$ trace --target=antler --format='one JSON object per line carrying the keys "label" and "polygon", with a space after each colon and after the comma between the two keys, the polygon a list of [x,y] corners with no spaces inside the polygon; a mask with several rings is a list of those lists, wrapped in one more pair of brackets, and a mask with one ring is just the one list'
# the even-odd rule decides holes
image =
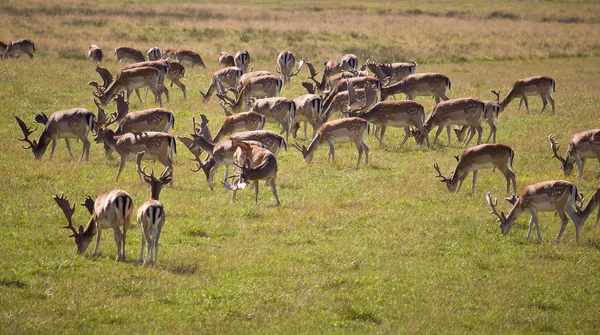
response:
{"label": "antler", "polygon": [[81,205],[85,207],[89,211],[90,215],[93,215],[95,203],[95,201],[88,195],[85,200]]}
{"label": "antler", "polygon": [[314,84],[306,81],[303,81],[301,84],[307,91],[310,94],[315,94],[315,88]]}
{"label": "antler", "polygon": [[300,59],[302,60],[298,63],[296,72],[290,74],[290,78],[297,75],[305,63],[305,60],[304,59]]}
{"label": "antler", "polygon": [[148,175],[145,171],[145,166],[143,169],[141,166],[141,162],[145,153],[145,151],[140,151],[136,156],[136,167],[139,172],[145,177],[152,179],[150,180],[154,180],[156,179],[154,176],[154,171],[152,170],[150,175]]}
{"label": "antler", "polygon": [[575,200],[575,207],[578,212],[579,212],[583,211],[583,207],[585,198],[583,193],[579,193]]}
{"label": "antler", "polygon": [[40,113],[35,116],[34,120],[36,123],[40,123],[45,125],[46,124],[48,120],[48,116],[44,113]]}
{"label": "antler", "polygon": [[433,167],[438,173],[437,177],[441,178],[441,182],[445,182],[449,179],[445,177],[441,174],[441,172],[439,166],[437,163],[434,163]]}
{"label": "antler", "polygon": [[486,200],[488,204],[491,208],[492,209],[490,213],[496,215],[501,222],[505,221],[507,219],[506,218],[503,211],[499,215],[496,209],[496,206],[498,202],[498,199],[496,198],[492,200],[492,198],[490,192],[487,192],[486,196]]}
{"label": "antler", "polygon": [[[362,106],[358,108],[354,109],[353,110],[351,106],[355,103],[360,101],[353,86],[349,81],[348,79],[345,79],[347,87],[348,97],[348,102],[346,108],[346,112],[349,114],[353,112],[363,109],[366,105],[367,102],[365,98],[365,100]],[[366,92],[365,95],[366,97]]]}
{"label": "antler", "polygon": [[[226,107],[224,101],[225,100],[221,100],[219,103],[219,104],[223,110],[226,116],[231,116],[232,114]],[[230,105],[231,107],[231,104]]]}
{"label": "antler", "polygon": [[551,144],[551,148],[553,152],[553,157],[556,158],[563,164],[565,163],[565,159],[564,159],[558,154],[558,150],[560,147],[556,142],[554,136],[552,134],[548,136],[548,138]]}
{"label": "antler", "polygon": [[73,234],[68,237],[77,237],[79,234],[76,229],[72,223],[72,217],[75,211],[75,204],[72,208],[67,200],[67,196],[63,193],[60,195],[54,195],[53,198],[57,204],[62,210],[67,220],[68,224],[67,226],[61,227],[63,228],[72,230]]}
{"label": "antler", "polygon": [[308,68],[310,73],[310,77],[307,77],[316,83],[317,87],[320,85],[320,84],[315,77],[319,74],[315,71],[314,67],[310,62],[306,61],[304,61]]}
{"label": "antler", "polygon": [[492,90],[490,92],[494,94],[496,97],[497,104],[498,103],[500,103],[500,91],[496,91]]}
{"label": "antler", "polygon": [[303,156],[306,156],[307,150],[306,146],[304,145],[300,146],[300,145],[296,140],[293,146],[295,148],[303,154]]}
{"label": "antler", "polygon": [[103,81],[103,88],[106,89],[113,80],[113,77],[111,73],[105,68],[101,67],[98,65],[96,65],[96,69],[95,67],[96,72],[100,75]]}
{"label": "antler", "polygon": [[25,142],[29,144],[29,147],[27,147],[21,146],[25,149],[29,149],[31,148],[36,149],[37,145],[36,139],[32,141],[27,137],[37,130],[37,126],[34,130],[31,130],[32,127],[27,127],[26,125],[17,115],[13,114],[13,115],[17,121],[24,135],[24,138],[18,140]]}

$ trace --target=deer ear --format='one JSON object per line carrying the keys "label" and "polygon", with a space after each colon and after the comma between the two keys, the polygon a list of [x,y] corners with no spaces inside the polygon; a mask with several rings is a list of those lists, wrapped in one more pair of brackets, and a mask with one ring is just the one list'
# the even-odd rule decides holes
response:
{"label": "deer ear", "polygon": [[83,233],[83,231],[84,229],[82,225],[80,225],[79,228],[79,234]]}
{"label": "deer ear", "polygon": [[460,155],[455,155],[454,157],[458,163],[460,157],[458,156]]}

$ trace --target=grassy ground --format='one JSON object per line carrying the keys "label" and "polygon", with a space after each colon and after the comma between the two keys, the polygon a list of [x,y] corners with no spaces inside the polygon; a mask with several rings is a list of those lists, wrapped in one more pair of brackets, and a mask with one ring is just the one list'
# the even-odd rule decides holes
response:
{"label": "grassy ground", "polygon": [[[580,244],[574,242],[574,227],[570,223],[561,244],[550,243],[559,231],[559,218],[546,212],[540,216],[543,244],[525,240],[529,216],[520,217],[508,237],[503,237],[484,200],[485,191],[503,197],[505,186],[503,175],[486,170],[480,173],[475,196],[469,196],[470,180],[459,194],[451,194],[435,179],[432,164],[437,161],[446,173],[454,169],[454,156],[464,150],[454,141],[448,146],[445,138],[430,150],[416,150],[412,140],[398,150],[402,130],[389,129],[384,148],[369,136],[370,164],[355,171],[356,151],[350,144],[336,146],[336,164],[326,162],[326,148],[320,148],[309,166],[294,149],[279,155],[278,193],[283,205],[277,208],[269,191],[262,187],[257,207],[250,191],[239,192],[236,204],[224,190],[210,191],[202,174],[190,172],[192,155],[180,144],[175,161],[175,187],[166,187],[160,196],[168,215],[161,240],[159,266],[145,269],[136,263],[142,236],[139,227],[128,231],[127,263],[115,263],[116,249],[111,231],[103,234],[99,257],[77,256],[74,243],[60,227],[66,221],[50,196],[62,191],[79,204],[87,194],[94,196],[118,187],[128,191],[137,206],[149,197],[149,188],[138,183],[133,162],[127,164],[119,182],[114,182],[118,161],[107,161],[100,146],[93,144],[90,163],[70,161],[63,141],[59,143],[54,161],[35,161],[16,139],[21,136],[11,113],[22,116],[29,124],[36,113],[82,106],[95,111],[87,81],[99,79],[84,55],[90,43],[100,44],[108,55],[106,66],[114,72],[119,69],[110,50],[124,44],[146,50],[152,46],[195,49],[204,57],[208,70],[187,69],[185,82],[190,96],[186,102],[176,88],[166,107],[176,114],[175,135],[187,135],[192,115],[208,114],[213,135],[224,115],[214,100],[203,106],[197,90],[207,88],[219,51],[248,48],[256,69],[274,69],[275,56],[285,47],[315,63],[346,52],[355,52],[361,59],[418,60],[418,72],[441,72],[452,79],[451,97],[473,96],[491,100],[490,89],[501,89],[505,94],[515,79],[544,74],[557,80],[556,112],[540,115],[541,101],[531,97],[532,116],[512,105],[499,117],[498,141],[514,147],[518,188],[539,181],[565,178],[550,154],[547,137],[551,132],[564,147],[573,133],[596,127],[600,73],[598,5],[593,2],[470,2],[446,3],[344,2],[227,3],[222,4],[27,2],[6,1],[0,7],[0,41],[28,37],[36,41],[36,58],[0,61],[0,152],[0,182],[5,188],[0,197],[0,333],[160,332],[170,333],[598,333],[600,325],[600,232],[590,221],[582,230]],[[587,196],[597,185],[598,163],[589,161],[582,180],[569,176]],[[304,93],[298,77],[281,94],[292,98]],[[88,220],[80,205],[74,217],[78,225]],[[132,110],[152,107],[132,98]],[[431,99],[418,98],[429,112],[433,107]]]}

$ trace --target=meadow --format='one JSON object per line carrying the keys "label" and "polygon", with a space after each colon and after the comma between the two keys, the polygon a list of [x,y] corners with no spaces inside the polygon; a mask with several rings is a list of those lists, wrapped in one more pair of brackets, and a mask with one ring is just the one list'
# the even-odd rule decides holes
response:
{"label": "meadow", "polygon": [[[552,243],[560,229],[560,219],[552,213],[539,214],[543,243],[525,240],[530,215],[522,215],[505,238],[484,199],[487,191],[502,199],[506,183],[499,171],[481,170],[474,195],[470,195],[470,176],[459,194],[451,194],[435,177],[433,162],[450,174],[463,147],[453,138],[449,146],[444,133],[431,149],[416,149],[412,138],[401,148],[402,129],[387,129],[384,147],[369,135],[369,165],[355,169],[357,154],[353,144],[336,144],[336,163],[327,162],[327,148],[321,147],[309,165],[293,147],[279,154],[278,193],[282,204],[279,208],[267,187],[261,187],[257,206],[251,189],[239,192],[235,204],[225,189],[210,190],[202,173],[191,172],[193,155],[178,141],[173,187],[165,187],[160,195],[167,214],[156,267],[142,267],[137,262],[142,233],[134,219],[127,238],[127,262],[117,262],[113,231],[104,231],[98,258],[91,257],[92,247],[81,257],[65,229],[65,218],[51,196],[64,191],[74,203],[117,188],[126,190],[133,198],[135,208],[150,197],[149,187],[139,183],[133,160],[127,163],[119,181],[114,182],[119,160],[107,160],[101,145],[92,143],[90,162],[71,161],[63,141],[59,141],[54,159],[35,160],[17,139],[22,136],[12,113],[31,124],[35,115],[81,106],[95,112],[89,80],[100,80],[85,52],[91,43],[102,47],[106,56],[104,64],[114,75],[124,66],[116,63],[112,49],[127,45],[145,51],[154,46],[194,50],[202,56],[208,69],[186,69],[187,101],[174,85],[165,107],[176,114],[174,135],[187,136],[192,129],[191,116],[207,115],[213,135],[225,117],[215,98],[204,105],[197,90],[207,89],[220,51],[248,50],[255,70],[275,70],[275,59],[286,48],[322,69],[321,61],[347,53],[356,53],[361,64],[368,58],[384,61],[417,61],[417,72],[440,72],[451,78],[450,98],[471,96],[492,101],[491,89],[506,94],[515,80],[536,75],[550,76],[556,80],[556,112],[541,112],[540,98],[530,97],[531,116],[514,101],[498,118],[498,141],[514,148],[517,189],[543,180],[564,179],[575,183],[587,199],[598,183],[599,163],[590,159],[580,180],[576,174],[565,177],[549,147],[548,135],[554,133],[563,153],[572,134],[598,127],[600,72],[600,6],[596,1],[376,1],[372,2],[346,1],[193,1],[0,1],[0,42],[26,37],[36,42],[35,58],[0,60],[0,183],[6,190],[0,193],[0,333],[276,333],[567,333],[596,334],[600,332],[600,228],[589,218],[576,244],[574,225],[570,222],[560,244]],[[290,99],[305,93],[300,83],[309,74],[305,68],[281,93]],[[153,108],[152,98],[141,103],[132,96],[130,110]],[[74,224],[87,224],[87,212],[78,204]],[[428,113],[434,108],[432,98],[417,97]],[[72,143],[74,155],[79,156],[81,143]],[[501,201],[499,208],[507,212],[511,205]],[[162,170],[160,163],[146,163],[157,171]]]}

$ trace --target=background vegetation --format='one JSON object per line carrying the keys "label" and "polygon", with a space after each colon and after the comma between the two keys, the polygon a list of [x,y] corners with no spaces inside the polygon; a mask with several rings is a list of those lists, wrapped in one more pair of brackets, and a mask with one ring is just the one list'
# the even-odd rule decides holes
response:
{"label": "background vegetation", "polygon": [[[255,69],[273,70],[277,54],[286,48],[314,63],[352,51],[361,60],[418,61],[418,72],[441,72],[452,78],[451,97],[472,96],[491,100],[491,88],[507,92],[516,79],[540,74],[556,79],[556,112],[540,115],[541,101],[531,97],[532,116],[512,105],[499,118],[498,141],[514,147],[518,189],[538,181],[567,178],[588,196],[596,186],[599,167],[595,161],[588,162],[583,179],[563,176],[557,161],[550,157],[547,136],[552,132],[565,149],[571,134],[596,127],[600,81],[600,7],[595,1],[454,1],[300,2],[294,1],[146,2],[0,1],[0,41],[28,37],[36,42],[36,57],[0,61],[0,183],[5,189],[0,194],[0,328],[2,333],[158,332],[163,333],[524,333],[598,333],[600,326],[600,233],[590,220],[582,230],[581,243],[574,243],[574,227],[570,223],[561,244],[551,244],[560,227],[559,219],[551,213],[540,214],[543,244],[525,240],[529,216],[520,217],[507,238],[503,237],[484,200],[486,190],[501,198],[506,187],[500,172],[480,172],[475,196],[469,196],[470,179],[459,194],[451,194],[434,178],[433,161],[449,172],[456,166],[453,156],[464,150],[454,141],[448,146],[445,138],[430,150],[416,150],[412,140],[399,150],[400,130],[388,130],[384,148],[369,136],[370,164],[355,171],[356,150],[352,145],[338,145],[336,164],[326,162],[326,149],[321,148],[308,166],[294,149],[279,155],[278,192],[283,205],[277,208],[269,191],[263,187],[256,207],[250,191],[241,192],[235,205],[226,191],[210,191],[203,175],[191,172],[191,156],[181,144],[175,160],[175,187],[166,187],[161,195],[167,214],[157,268],[142,268],[136,263],[141,239],[139,227],[129,230],[126,263],[115,263],[116,249],[111,231],[103,234],[99,257],[77,256],[74,244],[62,228],[64,217],[52,200],[51,195],[65,191],[74,202],[117,188],[128,190],[137,206],[149,197],[149,188],[138,183],[133,162],[127,164],[119,183],[113,182],[119,162],[107,160],[100,145],[92,145],[90,163],[71,161],[61,140],[54,160],[35,161],[16,139],[22,135],[10,113],[22,116],[29,124],[35,114],[82,106],[95,111],[88,81],[99,79],[85,55],[90,43],[103,47],[107,67],[115,74],[123,65],[114,63],[113,48],[124,45],[146,50],[153,46],[191,49],[201,54],[209,69],[186,69],[187,101],[175,87],[167,107],[176,114],[175,135],[187,135],[192,115],[207,114],[213,135],[224,116],[215,100],[203,105],[197,90],[206,90],[220,51],[249,50]],[[304,93],[297,76],[281,95],[293,98]],[[132,110],[153,107],[152,102],[132,99]],[[76,223],[87,223],[86,211],[79,205],[75,217]],[[418,98],[428,111],[433,108],[432,99]]]}

